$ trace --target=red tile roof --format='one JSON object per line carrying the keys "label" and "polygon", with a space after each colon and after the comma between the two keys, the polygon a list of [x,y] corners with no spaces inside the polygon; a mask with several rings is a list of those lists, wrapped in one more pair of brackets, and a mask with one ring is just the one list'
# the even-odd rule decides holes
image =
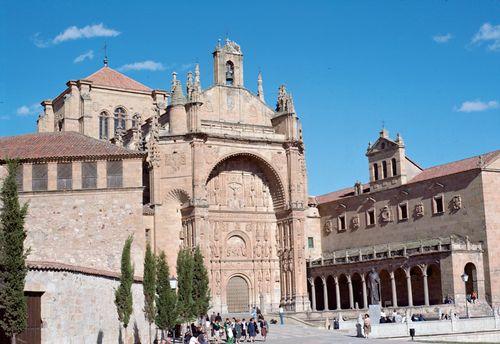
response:
{"label": "red tile roof", "polygon": [[[483,166],[487,165],[494,160],[500,155],[500,150],[496,150],[485,154],[449,163],[432,167],[425,169],[407,183],[412,183],[435,178],[453,174],[463,172],[477,168],[481,167],[481,163]],[[479,162],[482,160],[482,163]]]}
{"label": "red tile roof", "polygon": [[116,88],[127,90],[142,91],[148,92],[152,91],[150,88],[106,66],[84,79],[92,81],[94,85]]}
{"label": "red tile roof", "polygon": [[[67,264],[58,262],[44,261],[33,261],[27,260],[27,265],[30,270],[53,271],[64,271],[94,276],[98,276],[110,278],[119,279],[121,274],[111,271],[103,270],[80,266]],[[134,276],[134,282],[142,282],[142,276]]]}
{"label": "red tile roof", "polygon": [[[436,166],[425,169],[406,183],[415,183],[436,178],[463,172],[486,166],[500,156],[500,150],[496,150],[485,154],[457,161]],[[354,195],[354,186],[346,188],[315,197],[318,204],[331,202],[343,198]],[[369,187],[369,184],[364,184],[363,188]]]}
{"label": "red tile roof", "polygon": [[0,160],[4,160],[8,158],[18,158],[22,160],[77,158],[91,157],[92,158],[102,158],[111,156],[116,157],[135,157],[140,158],[146,155],[144,152],[135,151],[114,145],[108,142],[98,140],[76,132],[55,132],[53,133],[39,133],[22,135],[18,136],[0,137]]}

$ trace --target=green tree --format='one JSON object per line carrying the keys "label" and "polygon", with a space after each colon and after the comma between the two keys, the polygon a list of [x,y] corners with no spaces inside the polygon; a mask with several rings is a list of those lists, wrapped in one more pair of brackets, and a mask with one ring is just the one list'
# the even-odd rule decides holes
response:
{"label": "green tree", "polygon": [[177,268],[178,290],[178,313],[181,322],[186,323],[192,321],[196,316],[194,310],[194,305],[192,293],[193,287],[193,272],[194,262],[193,257],[189,249],[184,248],[179,251],[177,259]]}
{"label": "green tree", "polygon": [[161,252],[160,256],[158,257],[156,266],[157,270],[156,297],[156,305],[157,313],[155,321],[157,327],[163,331],[173,329],[177,325],[178,319],[176,303],[177,303],[177,298],[175,290],[172,289],[170,285],[170,276],[169,269],[164,252]]}
{"label": "green tree", "polygon": [[193,260],[194,258],[193,277],[193,286],[192,293],[193,291],[194,313],[195,316],[201,316],[206,315],[210,306],[210,298],[209,281],[208,272],[205,266],[204,262],[204,258],[198,245],[194,251]]}
{"label": "green tree", "polygon": [[133,308],[132,286],[133,282],[134,268],[131,262],[131,247],[133,239],[131,234],[126,240],[122,251],[121,262],[121,269],[120,284],[118,288],[115,292],[115,303],[117,310],[119,321],[122,323],[125,330],[125,342],[127,342],[127,328]]}
{"label": "green tree", "polygon": [[2,231],[0,247],[2,247],[3,254],[0,257],[0,285],[3,285],[0,289],[0,313],[2,313],[2,317],[0,317],[0,326],[7,336],[11,337],[11,343],[16,344],[16,335],[25,330],[27,325],[27,306],[24,294],[25,278],[27,273],[26,260],[29,250],[24,250],[24,242],[26,238],[26,232],[24,228],[25,219],[28,208],[27,203],[21,206],[19,202],[16,180],[17,169],[19,165],[17,161],[7,161],[8,174],[4,181],[2,186],[0,199],[3,206],[0,215],[1,233]]}
{"label": "green tree", "polygon": [[151,341],[151,324],[155,321],[156,313],[155,305],[156,285],[156,264],[155,257],[152,251],[150,243],[148,242],[146,247],[146,251],[144,261],[143,287],[144,301],[144,311],[146,319],[149,324],[149,331],[150,343]]}

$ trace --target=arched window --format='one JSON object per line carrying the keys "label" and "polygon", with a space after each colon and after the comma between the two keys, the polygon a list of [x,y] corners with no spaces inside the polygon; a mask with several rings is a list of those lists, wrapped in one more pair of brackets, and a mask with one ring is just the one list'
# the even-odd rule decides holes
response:
{"label": "arched window", "polygon": [[226,85],[233,85],[234,83],[234,63],[233,65],[232,61],[227,61],[226,64]]}
{"label": "arched window", "polygon": [[114,132],[115,134],[117,130],[120,126],[121,129],[125,129],[126,112],[124,108],[120,107],[117,107],[114,112]]}
{"label": "arched window", "polygon": [[397,175],[397,165],[395,157],[394,159],[393,157],[391,161],[392,169],[392,175],[395,176]]}
{"label": "arched window", "polygon": [[388,162],[384,161],[383,160],[382,165],[383,178],[387,178],[387,163]]}
{"label": "arched window", "polygon": [[103,112],[100,113],[99,118],[99,138],[102,139],[107,139],[108,137],[108,117],[107,113],[103,111]]}
{"label": "arched window", "polygon": [[379,178],[378,169],[378,164],[376,163],[373,164],[374,179],[376,182]]}

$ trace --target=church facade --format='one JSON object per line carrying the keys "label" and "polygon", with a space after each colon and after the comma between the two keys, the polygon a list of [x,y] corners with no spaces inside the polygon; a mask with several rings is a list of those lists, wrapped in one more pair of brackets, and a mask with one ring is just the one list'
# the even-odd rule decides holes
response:
{"label": "church facade", "polygon": [[[368,274],[374,270],[380,275],[380,301],[384,307],[408,307],[440,305],[446,295],[459,301],[475,291],[479,298],[477,313],[500,302],[500,265],[494,249],[499,240],[499,195],[500,151],[424,170],[407,156],[401,135],[392,140],[385,129],[367,150],[370,182],[319,196],[308,196],[306,158],[301,125],[290,93],[282,85],[272,107],[266,103],[261,73],[257,77],[257,94],[245,88],[243,52],[234,41],[216,45],[213,55],[213,83],[203,89],[198,66],[188,73],[184,87],[174,72],[169,90],[151,89],[107,66],[82,79],[68,81],[66,89],[53,99],[41,102],[45,110],[38,120],[38,133],[0,138],[0,178],[6,174],[4,163],[8,157],[21,159],[18,180],[21,201],[30,203],[26,245],[31,247],[26,292],[38,313],[29,315],[44,323],[32,331],[39,334],[42,342],[57,342],[59,338],[83,338],[87,341],[114,342],[119,335],[112,294],[118,283],[121,248],[126,238],[133,234],[132,258],[135,268],[133,325],[139,338],[147,339],[147,325],[142,312],[142,266],[146,242],[150,242],[156,253],[164,251],[174,277],[178,248],[200,246],[209,272],[212,310],[222,314],[247,312],[254,304],[266,312],[276,312],[281,303],[290,312],[322,312],[363,309],[369,305]],[[465,289],[460,277],[465,271],[471,277]],[[79,321],[66,322],[70,315]]]}

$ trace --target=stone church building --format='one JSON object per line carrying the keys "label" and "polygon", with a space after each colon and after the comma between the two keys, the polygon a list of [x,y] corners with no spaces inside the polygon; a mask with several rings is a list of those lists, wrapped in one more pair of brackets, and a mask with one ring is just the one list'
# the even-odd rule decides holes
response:
{"label": "stone church building", "polygon": [[110,68],[108,64],[86,78],[68,81],[62,94],[42,102],[44,110],[38,120],[38,133],[0,138],[0,178],[6,173],[3,164],[7,158],[20,158],[18,181],[21,201],[29,202],[26,245],[31,248],[26,289],[33,342],[57,342],[61,338],[83,338],[84,342],[114,342],[119,335],[113,294],[118,282],[121,249],[127,236],[133,234],[132,258],[135,266],[134,313],[131,322],[135,336],[146,341],[148,330],[143,314],[142,275],[144,248],[149,241],[156,252],[165,251],[173,275],[179,247],[201,247],[209,273],[212,309],[220,314],[246,312],[255,304],[265,312],[275,312],[282,303],[289,312],[324,312],[367,308],[366,274],[373,268],[380,273],[382,284],[382,304],[389,307],[441,304],[446,294],[458,300],[466,294],[459,275],[465,271],[471,276],[467,292],[476,291],[483,305],[500,304],[500,263],[493,250],[500,241],[499,226],[500,151],[425,170],[406,156],[402,136],[392,140],[385,129],[367,152],[371,182],[320,196],[308,196],[306,160],[301,124],[294,107],[292,95],[281,85],[272,107],[266,103],[261,73],[257,77],[257,94],[245,88],[242,49],[230,40],[217,45],[213,53],[213,84],[203,89],[198,65],[187,77],[184,87],[174,72],[169,90],[152,89]]}

